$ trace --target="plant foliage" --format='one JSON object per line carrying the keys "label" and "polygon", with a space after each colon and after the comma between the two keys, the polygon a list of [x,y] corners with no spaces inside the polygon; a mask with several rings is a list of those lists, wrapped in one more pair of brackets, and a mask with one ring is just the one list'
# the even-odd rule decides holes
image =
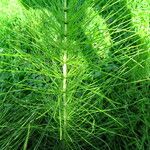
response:
{"label": "plant foliage", "polygon": [[[150,98],[149,94],[150,80],[150,70],[149,66],[150,60],[149,43],[150,39],[148,33],[149,25],[146,20],[146,16],[145,12],[150,9],[150,3],[145,0],[144,4],[139,0],[137,1],[131,0],[49,0],[3,0],[0,3],[0,70],[0,150],[49,150],[53,149],[76,150],[119,150],[148,150],[150,143],[149,139],[150,125]],[[138,8],[144,7],[143,12]],[[136,12],[142,15],[137,17]],[[143,31],[141,27],[145,26]]]}

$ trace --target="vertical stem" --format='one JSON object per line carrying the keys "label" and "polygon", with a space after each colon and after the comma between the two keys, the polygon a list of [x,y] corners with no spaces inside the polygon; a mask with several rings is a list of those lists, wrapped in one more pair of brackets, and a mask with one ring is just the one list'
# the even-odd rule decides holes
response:
{"label": "vertical stem", "polygon": [[67,55],[68,54],[64,53],[63,60],[63,110],[64,124],[63,128],[64,130],[64,135],[65,137],[66,125],[66,121],[67,117],[66,119],[67,115],[66,109],[67,105],[67,64],[66,63],[67,59]]}
{"label": "vertical stem", "polygon": [[23,148],[23,150],[27,150],[27,148],[29,140],[30,133],[30,129],[31,127],[29,122],[28,127],[27,134]]}
{"label": "vertical stem", "polygon": [[[64,120],[63,125],[63,133],[64,131],[63,135],[63,139],[65,139],[66,130],[67,114],[66,110],[67,104],[67,52],[66,46],[64,52],[63,57],[63,122]],[[66,44],[67,42],[67,27],[68,29],[67,22],[67,0],[64,0],[64,40],[65,46],[68,44]]]}

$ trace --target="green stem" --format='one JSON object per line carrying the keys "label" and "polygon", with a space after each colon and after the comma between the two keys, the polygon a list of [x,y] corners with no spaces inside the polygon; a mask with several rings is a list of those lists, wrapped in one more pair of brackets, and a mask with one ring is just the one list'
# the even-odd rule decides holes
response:
{"label": "green stem", "polygon": [[[63,72],[63,129],[62,138],[65,139],[66,132],[67,118],[67,110],[66,112],[67,104],[67,48],[65,48],[63,56],[63,68],[62,66]],[[67,32],[68,28],[67,23],[67,0],[64,0],[64,42],[66,47],[67,43],[66,45],[67,42]]]}
{"label": "green stem", "polygon": [[24,145],[23,150],[27,150],[28,141],[29,141],[30,130],[31,126],[30,128],[30,124],[29,122],[28,127],[27,134]]}

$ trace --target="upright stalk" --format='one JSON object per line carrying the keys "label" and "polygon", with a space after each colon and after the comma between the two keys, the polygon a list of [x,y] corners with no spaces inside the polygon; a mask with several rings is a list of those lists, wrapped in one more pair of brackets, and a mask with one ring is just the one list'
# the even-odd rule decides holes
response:
{"label": "upright stalk", "polygon": [[[64,120],[63,125],[63,139],[65,139],[66,132],[67,118],[67,113],[66,108],[67,110],[66,106],[67,108],[67,46],[66,48],[65,46],[63,57],[63,122]],[[64,41],[66,47],[67,44],[67,33],[68,27],[67,20],[68,22],[67,17],[67,0],[64,0]]]}

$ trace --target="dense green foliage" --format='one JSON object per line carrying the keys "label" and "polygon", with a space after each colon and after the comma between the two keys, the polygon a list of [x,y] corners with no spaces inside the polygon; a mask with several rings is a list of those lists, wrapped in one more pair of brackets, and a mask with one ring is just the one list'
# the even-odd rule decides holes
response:
{"label": "dense green foliage", "polygon": [[149,25],[150,15],[150,0],[50,0],[1,0],[0,5],[0,150],[87,150],[148,150],[150,143],[150,43],[150,29]]}

